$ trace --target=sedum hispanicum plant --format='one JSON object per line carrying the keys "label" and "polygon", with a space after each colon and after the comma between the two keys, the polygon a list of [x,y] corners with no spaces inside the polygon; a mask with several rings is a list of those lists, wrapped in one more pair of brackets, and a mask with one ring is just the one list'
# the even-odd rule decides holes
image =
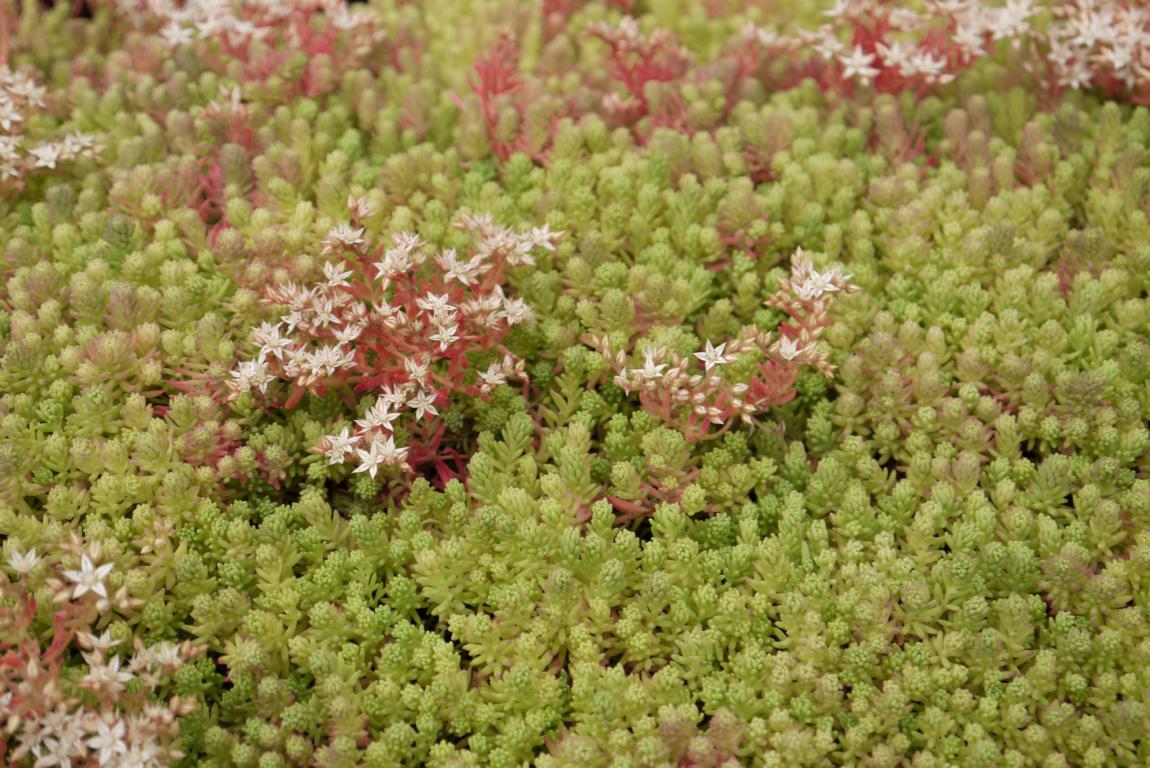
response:
{"label": "sedum hispanicum plant", "polygon": [[346,1],[340,0],[8,0],[0,13],[0,759],[18,766],[717,768],[1136,768],[1150,761],[1150,17],[1140,4],[1081,0],[825,0],[769,4],[706,0]]}

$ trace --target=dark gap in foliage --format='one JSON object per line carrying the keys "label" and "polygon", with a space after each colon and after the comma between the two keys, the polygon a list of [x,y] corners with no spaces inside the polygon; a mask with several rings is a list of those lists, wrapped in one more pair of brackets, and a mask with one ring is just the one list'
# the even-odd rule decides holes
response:
{"label": "dark gap in foliage", "polygon": [[1028,460],[1033,465],[1038,466],[1041,462],[1043,457],[1040,451],[1035,447],[1028,446],[1024,444],[1020,454],[1021,458]]}
{"label": "dark gap in foliage", "polygon": [[890,472],[896,483],[906,479],[907,476],[905,471],[906,467],[896,461],[892,453],[883,460],[878,463],[879,467]]}
{"label": "dark gap in foliage", "polygon": [[450,643],[450,639],[445,631],[441,631],[439,627],[439,620],[432,613],[421,611],[417,611],[421,624],[425,630],[431,633],[440,634],[444,635]]}
{"label": "dark gap in foliage", "polygon": [[472,669],[474,660],[463,644],[451,637],[446,630],[442,633],[446,640],[452,644],[460,655],[461,663],[461,667],[465,669]]}
{"label": "dark gap in foliage", "polygon": [[222,655],[212,655],[211,660],[216,674],[220,676],[223,680],[222,686],[224,690],[230,690],[233,686],[233,682],[230,676],[228,666],[222,660]]}
{"label": "dark gap in foliage", "polygon": [[653,541],[652,515],[646,515],[636,522],[632,531],[640,541]]}
{"label": "dark gap in foliage", "polygon": [[417,611],[421,625],[425,631],[439,636],[456,650],[460,657],[461,668],[471,669],[473,662],[473,658],[461,642],[454,638],[445,622],[441,623],[439,619],[429,612]]}
{"label": "dark gap in foliage", "polygon": [[431,485],[439,490],[442,490],[442,482],[434,464],[426,464],[421,466],[416,470],[415,474],[429,482]]}
{"label": "dark gap in foliage", "polygon": [[[73,10],[73,18],[89,19],[93,17],[93,11],[86,0],[50,0],[46,0],[45,7],[53,8],[60,4],[65,4],[71,6]],[[353,2],[362,0],[352,0]]]}

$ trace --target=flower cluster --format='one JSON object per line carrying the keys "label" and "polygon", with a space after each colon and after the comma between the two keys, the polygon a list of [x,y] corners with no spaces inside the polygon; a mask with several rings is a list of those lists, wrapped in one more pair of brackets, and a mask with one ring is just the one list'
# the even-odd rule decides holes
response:
{"label": "flower cluster", "polygon": [[[144,2],[137,0],[102,0],[138,27],[150,28],[171,50],[202,43],[217,43],[231,60],[242,62],[253,72],[271,67],[288,57],[287,45],[312,55],[332,55],[335,51],[333,44],[339,33],[345,33],[340,50],[346,55],[362,56],[383,37],[372,15],[358,12],[341,0],[290,0],[286,2],[270,2],[266,0],[232,0],[180,3],[167,0]],[[322,33],[311,27],[313,17],[323,17],[327,27]],[[311,79],[307,85],[317,85]]]}
{"label": "flower cluster", "polygon": [[872,86],[877,92],[926,91],[949,83],[980,59],[994,54],[996,45],[1008,48],[1024,69],[1052,91],[1098,88],[1110,96],[1125,96],[1135,103],[1146,103],[1150,96],[1150,14],[1137,4],[1100,0],[1073,0],[1051,3],[1047,14],[1043,4],[1028,0],[1010,0],[999,6],[976,0],[932,0],[920,11],[882,0],[840,0],[824,14],[831,20],[816,29],[800,31],[799,39],[812,48],[828,67],[827,84]]}
{"label": "flower cluster", "polygon": [[1096,86],[1110,95],[1128,94],[1135,103],[1150,104],[1150,12],[1142,6],[1105,0],[1074,0],[1054,6],[1055,21],[1045,34],[1046,61],[1057,86],[1075,90]]}
{"label": "flower cluster", "polygon": [[[482,394],[514,377],[527,381],[523,366],[502,343],[511,329],[532,319],[532,309],[520,298],[507,297],[502,286],[509,270],[532,266],[537,250],[553,251],[562,234],[543,226],[520,233],[495,224],[488,215],[464,215],[456,226],[474,241],[464,253],[453,247],[434,249],[415,233],[401,232],[386,246],[370,248],[363,228],[345,224],[332,228],[324,240],[323,255],[344,257],[324,264],[324,281],[307,288],[289,283],[268,288],[268,302],[288,308],[277,323],[264,323],[252,333],[259,352],[253,360],[241,362],[232,373],[233,394],[256,390],[265,394],[273,381],[283,380],[292,386],[285,405],[295,405],[305,392],[376,393],[373,405],[355,423],[356,429],[322,437],[316,449],[334,465],[356,460],[356,472],[367,472],[373,479],[382,466],[409,468],[409,447],[395,444],[396,419],[419,446],[410,458],[419,464],[442,461],[436,450],[445,429],[433,419],[455,394]],[[476,357],[493,357],[495,361],[475,370]]]}
{"label": "flower cluster", "polygon": [[17,188],[26,175],[36,172],[55,170],[59,164],[78,159],[95,157],[97,151],[96,140],[91,134],[77,131],[69,133],[61,139],[33,140],[24,132],[28,122],[34,120],[36,114],[46,109],[49,95],[44,87],[37,84],[34,78],[25,72],[12,70],[0,63],[0,185]]}
{"label": "flower cluster", "polygon": [[[60,548],[60,556],[40,555],[34,547],[24,552],[10,547],[6,562],[12,577],[0,582],[0,625],[5,628],[0,651],[0,754],[15,764],[27,762],[37,766],[162,766],[183,756],[176,746],[178,719],[194,710],[196,701],[173,696],[165,702],[152,695],[189,660],[204,650],[189,643],[160,642],[148,646],[136,638],[134,654],[126,658],[112,650],[123,641],[95,628],[113,612],[127,613],[141,603],[128,597],[125,586],[110,594],[107,581],[114,568],[113,562],[100,563],[101,548],[97,543],[85,548],[75,538]],[[37,597],[48,597],[51,608],[50,641],[46,647],[41,640],[43,617]],[[79,554],[76,569],[63,568],[63,563]],[[84,662],[78,666],[69,652],[78,651]]]}
{"label": "flower cluster", "polygon": [[[1002,7],[989,6],[979,0],[931,0],[922,11],[879,0],[839,0],[824,14],[831,20],[814,31],[803,31],[800,36],[831,68],[835,81],[872,87],[879,92],[899,92],[910,89],[921,94],[932,88],[952,82],[958,74],[991,51],[991,46],[999,41],[1019,39],[1030,31],[1028,21],[1034,13],[1030,0],[1012,0]],[[850,32],[850,42],[843,42],[843,28]]]}
{"label": "flower cluster", "polygon": [[[592,337],[589,343],[611,363],[616,371],[614,383],[628,394],[636,391],[645,410],[665,422],[675,425],[691,440],[716,434],[709,427],[728,425],[734,418],[753,425],[756,417],[794,398],[796,377],[803,366],[813,366],[828,376],[834,371],[825,351],[817,349],[818,340],[831,321],[828,316],[830,295],[857,291],[837,266],[820,274],[800,247],[792,257],[792,276],[780,280],[780,288],[766,303],[785,312],[791,319],[779,327],[778,338],[749,326],[737,338],[725,340],[716,347],[710,339],[703,350],[686,357],[668,355],[665,347],[645,348],[642,365],[629,364],[624,350],[613,353],[606,337]],[[753,352],[758,353],[751,376],[745,381],[723,376],[719,368]],[[692,364],[703,366],[701,372],[691,371]]]}

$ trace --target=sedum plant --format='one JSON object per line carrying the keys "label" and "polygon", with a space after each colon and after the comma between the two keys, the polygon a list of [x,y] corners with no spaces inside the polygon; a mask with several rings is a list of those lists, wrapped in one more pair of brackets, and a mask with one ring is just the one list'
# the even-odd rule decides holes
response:
{"label": "sedum plant", "polygon": [[[252,333],[260,351],[255,359],[240,363],[229,382],[234,393],[267,392],[270,382],[281,378],[291,383],[284,407],[295,405],[306,391],[342,397],[354,406],[357,393],[378,391],[375,401],[352,430],[323,436],[315,450],[335,465],[354,457],[357,472],[366,472],[373,480],[381,467],[418,468],[429,465],[444,479],[452,476],[449,447],[444,440],[445,425],[434,419],[453,396],[480,395],[516,376],[526,382],[523,363],[501,343],[513,327],[532,320],[532,309],[520,298],[507,298],[502,289],[506,271],[532,266],[536,249],[553,250],[561,234],[539,227],[522,234],[494,225],[489,216],[466,216],[456,225],[476,240],[463,254],[449,246],[430,256],[428,244],[412,232],[397,233],[388,248],[369,248],[362,229],[346,224],[333,228],[325,238],[324,253],[352,258],[324,264],[325,281],[307,288],[288,283],[268,288],[268,300],[289,310],[276,324],[264,323]],[[396,445],[395,432],[401,428],[410,436],[411,445]],[[492,360],[484,368],[479,357]]]}
{"label": "sedum plant", "polygon": [[[779,339],[772,341],[770,334],[749,327],[737,338],[714,345],[709,339],[703,351],[691,353],[703,368],[702,373],[687,374],[689,360],[676,356],[667,364],[663,347],[645,349],[642,366],[627,367],[625,354],[621,351],[613,356],[607,339],[593,339],[599,353],[618,369],[613,382],[627,394],[637,389],[644,411],[674,425],[690,441],[723,433],[710,433],[710,426],[723,426],[736,417],[749,424],[755,424],[754,416],[795,397],[794,383],[800,366],[812,365],[828,376],[834,371],[825,352],[816,349],[817,341],[831,321],[827,315],[829,295],[840,292],[852,292],[856,289],[836,266],[823,274],[815,270],[800,248],[792,258],[792,276],[782,279],[780,290],[768,299],[767,305],[785,311],[791,321],[780,326]],[[726,381],[716,369],[738,361],[740,354],[758,353],[750,381]]]}
{"label": "sedum plant", "polygon": [[1105,768],[1149,765],[1150,347],[1145,13],[1136,4],[1039,0],[751,4],[710,0],[372,3],[255,0],[55,3],[0,3],[0,759],[18,765],[574,767],[789,766]]}
{"label": "sedum plant", "polygon": [[[126,658],[112,649],[124,642],[107,630],[96,634],[112,612],[124,614],[142,602],[129,597],[125,585],[111,594],[107,582],[115,563],[102,563],[99,543],[86,548],[75,537],[59,548],[59,557],[41,557],[34,548],[22,552],[12,547],[6,561],[10,574],[0,586],[0,620],[6,631],[0,646],[0,708],[5,720],[0,735],[0,752],[14,764],[55,765],[148,765],[171,763],[184,755],[177,747],[178,718],[195,710],[196,700],[173,695],[166,703],[157,694],[169,676],[205,649],[186,641],[179,645],[165,640],[149,645],[134,639],[135,652]],[[46,598],[51,620],[46,637],[40,622],[44,613],[37,601]],[[61,568],[63,559],[78,560],[74,570]],[[74,655],[82,656],[83,664],[68,663]]]}

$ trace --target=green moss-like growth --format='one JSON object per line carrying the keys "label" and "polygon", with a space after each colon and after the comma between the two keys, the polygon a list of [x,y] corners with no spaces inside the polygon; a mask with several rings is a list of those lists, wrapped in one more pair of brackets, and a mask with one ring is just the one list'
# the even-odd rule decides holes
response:
{"label": "green moss-like growth", "polygon": [[1089,10],[1125,36],[1075,33],[1092,4],[1056,2],[860,3],[753,4],[683,0],[205,3],[92,2],[83,16],[28,0],[0,8],[0,347],[0,754],[17,765],[569,767],[1133,768],[1150,764],[1150,114],[1142,62],[1150,17],[1136,7]]}

